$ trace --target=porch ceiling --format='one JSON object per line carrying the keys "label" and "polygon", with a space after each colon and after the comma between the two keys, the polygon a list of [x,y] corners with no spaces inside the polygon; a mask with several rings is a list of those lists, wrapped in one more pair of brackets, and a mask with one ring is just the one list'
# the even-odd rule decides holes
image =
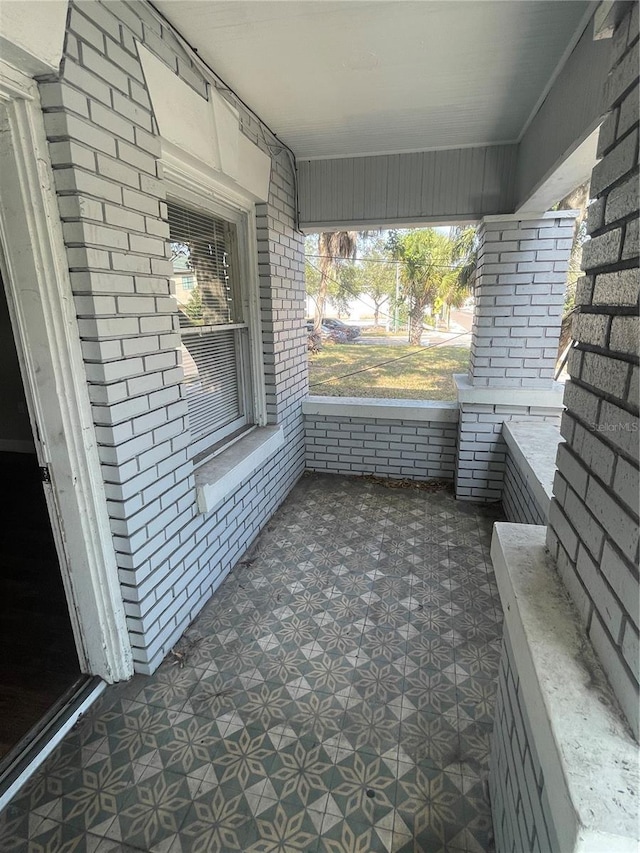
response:
{"label": "porch ceiling", "polygon": [[304,3],[279,0],[235,0],[231,2],[192,0],[154,0],[154,4],[197,50],[202,58],[263,118],[299,158],[341,157],[474,146],[519,141],[597,4],[589,2],[470,0],[399,0],[372,2],[365,0],[310,0]]}

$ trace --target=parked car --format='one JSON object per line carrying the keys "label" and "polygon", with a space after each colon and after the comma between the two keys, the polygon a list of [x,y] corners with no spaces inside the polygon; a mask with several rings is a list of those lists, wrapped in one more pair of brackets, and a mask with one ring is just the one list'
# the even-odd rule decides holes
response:
{"label": "parked car", "polygon": [[[333,318],[324,318],[322,325],[323,338],[342,343],[357,339],[361,333],[360,327],[349,325],[340,320]],[[307,331],[310,332],[314,329],[314,319],[307,319]]]}
{"label": "parked car", "polygon": [[346,335],[348,340],[355,340],[360,336],[361,332],[360,327],[349,325],[338,319],[332,318],[324,318],[323,325],[333,330],[342,332]]}

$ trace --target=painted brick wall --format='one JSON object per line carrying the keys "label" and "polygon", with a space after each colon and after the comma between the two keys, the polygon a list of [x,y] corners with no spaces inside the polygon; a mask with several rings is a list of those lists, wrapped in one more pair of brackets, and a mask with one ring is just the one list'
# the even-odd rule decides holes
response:
{"label": "painted brick wall", "polygon": [[[273,158],[269,201],[257,208],[260,289],[269,420],[284,425],[286,447],[240,488],[220,510],[206,517],[197,514],[186,403],[178,351],[178,317],[170,294],[165,193],[159,161],[160,145],[134,41],[141,41],[201,95],[206,95],[206,81],[173,32],[159,20],[147,2],[71,2],[64,59],[59,79],[41,83],[41,93],[93,411],[126,612],[137,670],[153,671],[301,474],[305,463],[301,400],[306,388],[306,338],[303,327],[304,307],[302,240],[293,227],[294,188],[291,167],[284,152]],[[267,149],[255,119],[241,109],[244,132]]]}
{"label": "painted brick wall", "polygon": [[537,501],[507,447],[502,500],[505,515],[508,521],[518,523],[545,525],[547,521],[543,510]]}
{"label": "painted brick wall", "polygon": [[489,501],[502,499],[507,452],[507,447],[501,433],[503,422],[515,419],[533,418],[554,423],[559,421],[560,413],[559,409],[531,406],[509,406],[484,403],[461,403],[458,438],[458,453],[455,482],[456,497],[462,500]]}
{"label": "painted brick wall", "polygon": [[491,750],[489,785],[496,849],[497,853],[562,853],[554,828],[545,789],[545,781],[520,688],[519,678],[514,665],[509,635],[505,632],[499,675]]}
{"label": "painted brick wall", "polygon": [[552,385],[566,284],[566,277],[573,235],[573,216],[559,213],[538,219],[526,219],[487,217],[479,228],[478,271],[476,285],[476,312],[472,333],[469,380],[475,386],[547,388]]}
{"label": "painted brick wall", "polygon": [[305,415],[306,467],[312,471],[348,474],[372,474],[383,477],[423,480],[434,479],[454,479],[457,424],[453,422],[421,422],[386,419],[319,415]]}
{"label": "painted brick wall", "polygon": [[613,36],[613,65],[607,86],[611,110],[600,132],[599,148],[602,159],[593,171],[588,226],[591,238],[583,253],[584,278],[579,282],[577,300],[581,308],[572,332],[578,344],[571,354],[562,431],[565,442],[559,447],[547,543],[557,562],[558,568],[580,612],[590,638],[637,737],[640,732],[638,680],[639,665],[638,492],[638,310],[640,279],[638,272],[638,4],[634,4]]}

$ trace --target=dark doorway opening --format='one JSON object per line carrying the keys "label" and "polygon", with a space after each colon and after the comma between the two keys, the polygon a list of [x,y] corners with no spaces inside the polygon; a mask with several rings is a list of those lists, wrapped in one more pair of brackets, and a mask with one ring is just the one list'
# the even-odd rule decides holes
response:
{"label": "dark doorway opening", "polygon": [[0,477],[4,501],[0,540],[0,772],[38,733],[45,719],[74,684],[82,678],[50,517],[43,489],[42,475],[36,454],[4,288],[0,281],[0,383],[2,387],[2,404],[0,408]]}

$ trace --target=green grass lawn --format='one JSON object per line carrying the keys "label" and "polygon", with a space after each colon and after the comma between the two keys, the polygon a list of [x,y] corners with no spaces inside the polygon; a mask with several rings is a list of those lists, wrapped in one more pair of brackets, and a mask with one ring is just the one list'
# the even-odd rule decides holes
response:
{"label": "green grass lawn", "polygon": [[[387,346],[383,345],[327,344],[318,355],[309,355],[309,374],[310,394],[318,395],[441,400],[456,400],[456,394],[452,374],[467,372],[470,352],[465,347],[439,346],[420,352],[420,348],[407,345]],[[344,375],[364,368],[372,368],[351,376]],[[411,353],[417,353],[409,358],[396,359]],[[377,367],[382,362],[391,362]]]}

